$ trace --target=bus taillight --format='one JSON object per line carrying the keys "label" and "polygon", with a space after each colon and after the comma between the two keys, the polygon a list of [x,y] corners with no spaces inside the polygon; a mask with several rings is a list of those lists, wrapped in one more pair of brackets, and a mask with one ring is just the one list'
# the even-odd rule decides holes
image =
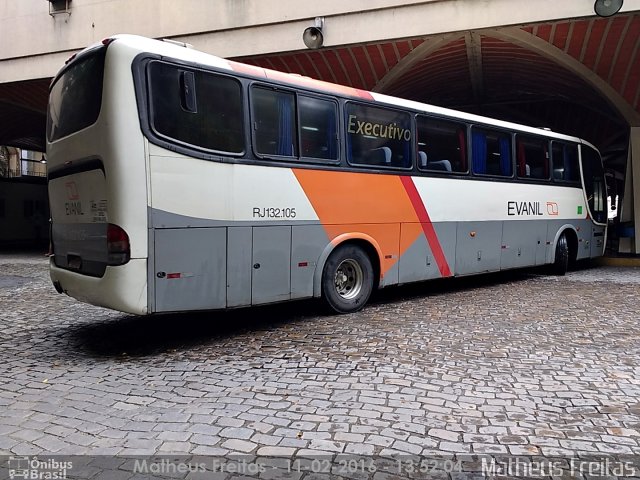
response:
{"label": "bus taillight", "polygon": [[116,265],[121,265],[127,263],[130,258],[130,243],[128,235],[122,228],[117,225],[112,224],[108,224],[107,233],[107,242],[108,264],[113,266]]}

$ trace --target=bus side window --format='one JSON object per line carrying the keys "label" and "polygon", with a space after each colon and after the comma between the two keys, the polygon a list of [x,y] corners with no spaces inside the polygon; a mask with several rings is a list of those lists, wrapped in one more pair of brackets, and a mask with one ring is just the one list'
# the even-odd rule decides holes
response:
{"label": "bus side window", "polygon": [[473,173],[481,175],[490,175],[512,177],[511,136],[507,133],[474,127],[472,130],[472,153]]}
{"label": "bus side window", "polygon": [[254,147],[257,154],[279,156],[297,156],[297,139],[295,94],[264,87],[253,86],[251,93]]}
{"label": "bus side window", "polygon": [[238,154],[244,153],[244,122],[242,106],[242,91],[240,83],[231,77],[195,70],[187,70],[168,63],[154,61],[149,64],[147,73],[149,84],[150,121],[152,130],[158,136],[168,140],[202,149]]}
{"label": "bus side window", "polygon": [[411,117],[409,113],[386,108],[377,107],[349,102],[345,107],[347,132],[346,136],[347,156],[349,164],[375,167],[408,169],[412,167],[413,147]]}
{"label": "bus side window", "polygon": [[299,132],[301,145],[300,150],[301,157],[328,160],[338,160],[337,125],[337,109],[335,103],[327,100],[299,95],[298,98],[298,104],[300,124],[300,128]]}
{"label": "bus side window", "polygon": [[516,145],[517,157],[517,169],[518,177],[522,178],[543,179],[549,179],[549,157],[548,140],[538,137],[517,135]]}
{"label": "bus side window", "polygon": [[552,141],[552,154],[553,176],[554,180],[559,181],[578,182],[580,181],[579,172],[580,172],[576,145],[561,143],[562,142]]}
{"label": "bus side window", "polygon": [[466,125],[447,120],[418,115],[416,119],[418,147],[418,166],[420,170],[454,172],[462,173],[467,171],[466,152]]}

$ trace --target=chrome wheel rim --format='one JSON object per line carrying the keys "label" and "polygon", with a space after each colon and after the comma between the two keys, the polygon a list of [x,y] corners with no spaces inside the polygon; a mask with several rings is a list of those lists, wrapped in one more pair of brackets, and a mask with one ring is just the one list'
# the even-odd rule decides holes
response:
{"label": "chrome wheel rim", "polygon": [[334,279],[336,292],[344,299],[352,299],[358,295],[362,289],[364,281],[364,275],[361,267],[358,262],[352,259],[346,259],[341,262],[336,270]]}

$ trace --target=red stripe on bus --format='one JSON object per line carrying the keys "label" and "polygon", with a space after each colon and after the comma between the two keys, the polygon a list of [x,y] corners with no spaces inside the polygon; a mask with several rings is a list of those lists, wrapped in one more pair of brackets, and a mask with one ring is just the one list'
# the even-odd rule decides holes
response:
{"label": "red stripe on bus", "polygon": [[444,277],[452,276],[451,271],[432,223],[420,196],[411,177],[407,176],[401,176],[400,178],[403,185],[415,210],[430,248],[435,259],[441,274]]}

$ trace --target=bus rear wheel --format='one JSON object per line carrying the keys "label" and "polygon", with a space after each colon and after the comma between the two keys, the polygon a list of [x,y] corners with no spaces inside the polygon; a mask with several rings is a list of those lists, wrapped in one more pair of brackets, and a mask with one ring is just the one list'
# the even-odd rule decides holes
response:
{"label": "bus rear wheel", "polygon": [[569,261],[569,248],[566,233],[562,233],[559,238],[556,246],[554,263],[552,265],[552,271],[555,275],[559,275],[561,276],[565,275],[568,269]]}
{"label": "bus rear wheel", "polygon": [[329,308],[338,313],[348,313],[355,312],[363,308],[372,293],[374,281],[374,272],[370,259],[363,249],[355,245],[344,245],[336,248],[328,258],[322,274],[322,295]]}

